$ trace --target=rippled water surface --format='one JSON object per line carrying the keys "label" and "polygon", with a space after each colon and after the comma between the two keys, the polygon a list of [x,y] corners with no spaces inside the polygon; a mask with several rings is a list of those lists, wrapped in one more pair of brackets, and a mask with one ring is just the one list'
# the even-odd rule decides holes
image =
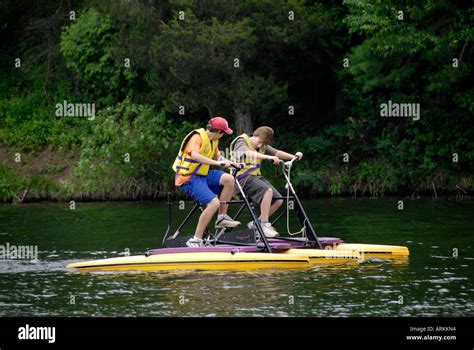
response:
{"label": "rippled water surface", "polygon": [[[305,202],[306,209],[320,235],[340,237],[347,242],[405,245],[410,249],[410,259],[398,260],[369,259],[360,264],[316,265],[308,269],[250,272],[157,272],[83,273],[70,271],[64,266],[72,261],[118,256],[127,248],[134,254],[158,247],[166,227],[166,207],[160,203],[78,203],[74,211],[66,204],[28,204],[16,206],[0,205],[0,245],[38,245],[38,260],[0,260],[0,316],[336,316],[474,316],[474,236],[472,220],[474,200],[405,200],[404,210],[397,210],[397,199],[327,199]],[[175,207],[174,216],[177,220],[184,217],[185,212]],[[280,232],[286,231],[285,222],[276,226]]]}

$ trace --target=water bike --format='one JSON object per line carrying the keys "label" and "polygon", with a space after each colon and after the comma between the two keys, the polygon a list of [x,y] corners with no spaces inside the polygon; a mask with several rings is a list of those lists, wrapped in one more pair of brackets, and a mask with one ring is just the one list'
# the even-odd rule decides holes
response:
{"label": "water bike", "polygon": [[[286,213],[288,237],[269,238],[265,236],[252,202],[246,196],[236,176],[237,171],[233,172],[236,186],[240,195],[240,200],[221,201],[221,204],[241,204],[233,219],[237,220],[245,209],[249,212],[254,223],[253,228],[241,230],[229,229],[219,229],[212,234],[208,227],[204,237],[205,247],[187,248],[186,243],[191,236],[182,234],[186,225],[197,211],[204,209],[197,202],[171,236],[172,220],[172,202],[169,192],[167,197],[168,215],[168,226],[162,242],[162,248],[152,249],[142,255],[118,257],[91,261],[71,263],[66,267],[83,271],[125,271],[136,270],[149,271],[172,270],[249,270],[265,268],[276,269],[303,268],[317,264],[360,262],[368,258],[406,259],[409,254],[408,248],[403,246],[344,243],[342,239],[334,237],[319,237],[316,232],[291,182],[291,170],[296,158],[286,162],[281,161],[285,182],[286,195],[275,199],[286,200],[286,209],[278,215],[272,223],[274,226]],[[294,211],[300,226],[300,230],[292,233],[289,228],[290,211]]]}

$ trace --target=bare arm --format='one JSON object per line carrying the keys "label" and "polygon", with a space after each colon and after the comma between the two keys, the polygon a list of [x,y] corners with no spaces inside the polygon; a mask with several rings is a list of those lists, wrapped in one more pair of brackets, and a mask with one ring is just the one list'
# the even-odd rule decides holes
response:
{"label": "bare arm", "polygon": [[223,166],[227,168],[229,168],[233,165],[237,167],[241,166],[237,163],[230,161],[225,158],[218,152],[217,156],[218,160],[214,160],[206,157],[201,154],[197,151],[192,151],[191,154],[192,159],[199,162],[200,163],[212,165],[217,166]]}
{"label": "bare arm", "polygon": [[217,166],[221,165],[221,162],[208,158],[204,156],[197,151],[192,151],[191,154],[192,159],[198,162],[203,164],[207,164]]}
{"label": "bare arm", "polygon": [[283,151],[278,150],[275,155],[279,158],[283,160],[291,160],[296,157],[298,157],[300,160],[303,156],[304,155],[300,152],[298,152],[294,155]]}
{"label": "bare arm", "polygon": [[265,160],[268,159],[272,159],[275,157],[267,155],[257,152],[249,150],[245,152],[245,156],[250,158],[261,159]]}
{"label": "bare arm", "polygon": [[294,158],[295,156],[295,155],[279,150],[278,150],[275,155],[277,157],[280,159],[285,160],[290,160]]}

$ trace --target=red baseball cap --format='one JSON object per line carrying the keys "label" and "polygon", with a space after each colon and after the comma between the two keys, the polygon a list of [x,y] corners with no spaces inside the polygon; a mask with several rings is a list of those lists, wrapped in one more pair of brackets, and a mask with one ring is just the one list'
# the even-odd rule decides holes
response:
{"label": "red baseball cap", "polygon": [[231,134],[233,133],[233,130],[229,128],[227,120],[222,117],[218,116],[211,118],[209,122],[210,127],[215,129],[224,131],[225,133],[230,135]]}

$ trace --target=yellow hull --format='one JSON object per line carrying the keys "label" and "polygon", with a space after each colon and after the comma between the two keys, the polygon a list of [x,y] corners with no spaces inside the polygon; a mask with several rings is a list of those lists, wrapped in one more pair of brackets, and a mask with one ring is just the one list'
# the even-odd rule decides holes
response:
{"label": "yellow hull", "polygon": [[143,255],[103,259],[92,261],[72,263],[66,267],[84,271],[130,271],[134,270],[147,271],[192,270],[249,270],[269,268],[287,269],[291,268],[306,267],[316,263],[333,263],[360,262],[369,257],[395,258],[408,257],[409,253],[407,247],[397,246],[362,244],[339,244],[329,249],[290,249],[273,254],[263,253],[257,253],[203,252],[160,254],[148,256]]}
{"label": "yellow hull", "polygon": [[308,259],[310,263],[323,262],[333,262],[352,261],[356,261],[360,260],[360,255],[358,252],[349,250],[332,250],[310,249],[289,249],[275,254],[282,255],[288,255],[293,256],[304,257]]}
{"label": "yellow hull", "polygon": [[148,256],[143,255],[114,258],[83,262],[71,263],[66,267],[86,271],[129,271],[133,270],[150,271],[181,270],[242,270],[268,268],[287,268],[306,267],[309,263],[309,258],[302,256],[295,256],[278,254],[258,253],[243,253],[201,252],[194,253],[159,254]]}
{"label": "yellow hull", "polygon": [[366,244],[341,243],[336,246],[336,250],[345,250],[358,251],[366,257],[375,257],[373,256],[382,257],[396,257],[409,256],[409,251],[407,247],[403,246],[384,245]]}
{"label": "yellow hull", "polygon": [[342,243],[334,246],[327,246],[325,250],[315,249],[291,249],[281,252],[281,254],[287,254],[307,257],[312,262],[323,258],[331,260],[356,260],[361,261],[367,258],[373,257],[386,258],[390,258],[409,257],[409,251],[407,247],[401,246],[382,245],[364,244],[346,244]]}

